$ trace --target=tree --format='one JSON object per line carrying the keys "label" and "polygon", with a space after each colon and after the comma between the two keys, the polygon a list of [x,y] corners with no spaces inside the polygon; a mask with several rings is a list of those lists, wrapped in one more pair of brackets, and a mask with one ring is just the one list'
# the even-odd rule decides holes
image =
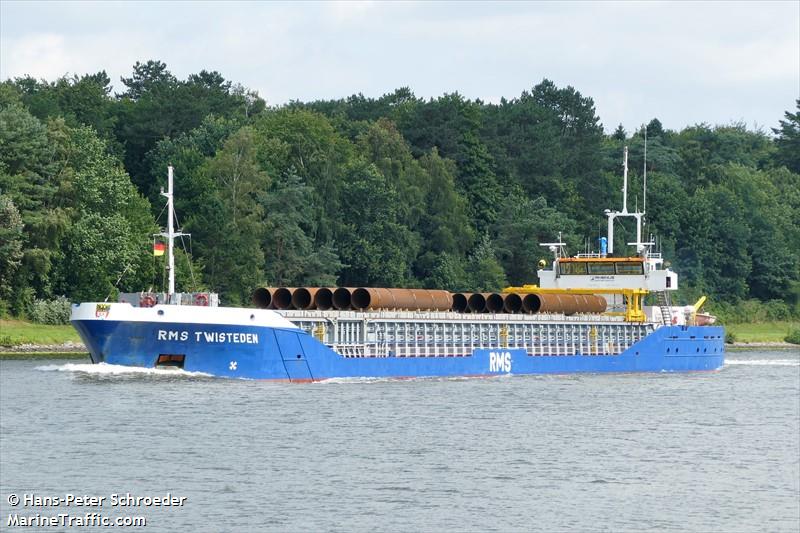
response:
{"label": "tree", "polygon": [[785,112],[785,120],[779,120],[780,128],[773,128],[772,131],[777,135],[775,142],[778,149],[774,159],[780,164],[785,166],[791,171],[800,175],[800,97],[796,102],[797,111],[795,113]]}
{"label": "tree", "polygon": [[199,171],[203,174],[214,192],[208,199],[203,213],[192,221],[206,226],[205,238],[202,242],[198,240],[196,247],[204,262],[207,282],[214,288],[218,290],[225,301],[234,305],[249,301],[251,290],[263,280],[264,252],[261,247],[264,229],[262,224],[263,208],[258,198],[269,187],[269,177],[260,167],[257,160],[259,138],[251,127],[243,127],[229,137],[214,157],[207,160]]}
{"label": "tree", "polygon": [[[576,223],[555,209],[548,206],[546,200],[542,197],[532,200],[514,195],[504,204],[497,221],[492,228],[493,244],[500,262],[511,284],[518,285],[533,283],[537,276],[536,270],[539,260],[549,258],[550,254],[537,244],[547,242],[563,231],[563,238],[575,231]],[[576,238],[569,238],[574,242]]]}
{"label": "tree", "polygon": [[481,238],[470,256],[465,269],[473,291],[482,292],[489,292],[498,291],[508,285],[503,269],[496,258],[492,244],[488,235],[484,234]]}
{"label": "tree", "polygon": [[348,170],[342,196],[347,199],[342,208],[343,229],[339,234],[337,240],[342,260],[347,266],[342,270],[340,282],[348,286],[407,286],[412,280],[410,266],[418,254],[420,238],[407,227],[400,223],[396,190],[373,165],[361,161],[356,163]]}
{"label": "tree", "polygon": [[264,270],[270,282],[277,286],[301,286],[305,285],[330,286],[336,285],[338,271],[343,267],[332,245],[328,243],[318,246],[314,244],[313,236],[316,232],[313,226],[313,219],[304,215],[309,211],[314,210],[312,189],[304,184],[300,178],[290,170],[286,174],[275,180],[273,187],[262,199],[264,211],[264,237],[263,248],[266,262]]}
{"label": "tree", "polygon": [[[0,301],[6,301],[10,298],[13,289],[12,282],[19,267],[23,256],[22,248],[24,239],[22,218],[10,197],[0,194]],[[4,314],[7,310],[6,305],[0,303],[0,314]]]}

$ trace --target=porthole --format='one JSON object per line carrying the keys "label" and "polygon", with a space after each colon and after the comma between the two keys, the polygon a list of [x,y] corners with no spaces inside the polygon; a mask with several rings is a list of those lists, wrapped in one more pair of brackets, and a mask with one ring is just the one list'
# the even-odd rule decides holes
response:
{"label": "porthole", "polygon": [[164,311],[162,310],[158,310],[157,313],[159,315],[164,315]]}

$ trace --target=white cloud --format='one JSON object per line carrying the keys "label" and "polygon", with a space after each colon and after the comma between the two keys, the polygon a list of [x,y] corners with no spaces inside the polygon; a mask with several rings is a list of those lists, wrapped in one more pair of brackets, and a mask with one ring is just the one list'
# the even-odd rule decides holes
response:
{"label": "white cloud", "polygon": [[547,76],[561,86],[570,85],[594,99],[605,126],[612,128],[621,121],[629,130],[657,115],[666,126],[676,128],[702,121],[722,123],[738,119],[772,125],[794,104],[800,82],[800,4],[767,2],[475,3],[426,2],[236,3],[22,3],[0,2],[0,78],[27,74],[52,79],[67,72],[95,72],[104,68],[115,81],[138,60],[161,59],[179,78],[202,69],[218,70],[227,78],[257,90],[274,105],[294,99],[337,98],[360,92],[373,97],[406,85],[423,98],[457,90],[468,97],[494,101],[517,96]]}

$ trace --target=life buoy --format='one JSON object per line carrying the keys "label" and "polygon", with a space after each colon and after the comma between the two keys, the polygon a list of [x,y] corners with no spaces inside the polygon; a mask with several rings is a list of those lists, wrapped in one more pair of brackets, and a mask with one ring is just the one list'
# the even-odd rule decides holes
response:
{"label": "life buoy", "polygon": [[140,307],[148,307],[146,308],[153,307],[156,303],[156,302],[155,298],[151,295],[146,295],[142,297],[141,298],[139,304]]}
{"label": "life buoy", "polygon": [[195,297],[195,305],[200,306],[208,306],[209,302],[208,297],[206,294],[200,293],[202,294],[197,294]]}

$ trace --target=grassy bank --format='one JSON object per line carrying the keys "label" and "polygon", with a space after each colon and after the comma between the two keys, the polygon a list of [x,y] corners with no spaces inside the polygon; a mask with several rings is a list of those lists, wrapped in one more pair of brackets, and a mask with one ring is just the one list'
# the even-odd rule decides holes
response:
{"label": "grassy bank", "polygon": [[66,359],[75,360],[79,362],[83,361],[88,362],[90,361],[89,354],[85,352],[60,352],[56,351],[48,352],[6,352],[0,351],[0,360],[25,360],[48,359]]}
{"label": "grassy bank", "polygon": [[68,342],[72,342],[77,343],[81,342],[77,333],[73,327],[69,325],[49,325],[35,324],[30,322],[18,320],[0,320],[0,351],[2,351],[2,346],[17,346],[21,344],[52,345],[59,345]]}
{"label": "grassy bank", "polygon": [[774,321],[776,322],[753,323],[725,324],[727,334],[732,334],[735,342],[753,343],[776,342],[784,342],[784,338],[789,334],[790,330],[800,327],[800,323],[796,322],[782,321]]}

